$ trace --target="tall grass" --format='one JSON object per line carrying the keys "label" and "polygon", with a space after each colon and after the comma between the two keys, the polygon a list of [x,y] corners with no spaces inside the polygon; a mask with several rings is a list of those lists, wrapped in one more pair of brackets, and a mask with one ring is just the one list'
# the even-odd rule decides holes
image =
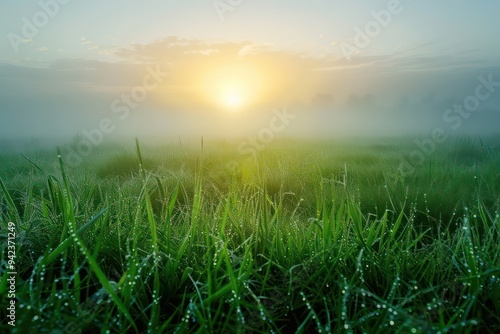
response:
{"label": "tall grass", "polygon": [[[238,169],[225,170],[225,162],[231,159],[231,153],[208,147],[206,140],[202,151],[182,152],[151,164],[159,155],[136,146],[136,167],[127,178],[120,169],[115,177],[110,169],[104,178],[91,171],[90,166],[70,171],[60,156],[58,170],[48,170],[42,161],[25,161],[32,169],[20,179],[11,174],[1,182],[0,216],[3,227],[10,221],[16,222],[18,236],[17,327],[0,324],[1,330],[71,333],[78,332],[182,333],[211,332],[308,332],[375,333],[500,332],[500,280],[498,195],[494,182],[499,164],[497,153],[489,152],[486,158],[474,166],[458,166],[445,155],[438,159],[449,168],[420,168],[416,174],[397,178],[388,173],[397,163],[397,148],[375,155],[376,149],[365,146],[337,151],[325,146],[313,153],[308,147],[292,149],[268,148],[257,161],[240,160]],[[2,265],[0,289],[4,306],[7,274]],[[2,305],[0,313],[5,320],[5,309]]]}

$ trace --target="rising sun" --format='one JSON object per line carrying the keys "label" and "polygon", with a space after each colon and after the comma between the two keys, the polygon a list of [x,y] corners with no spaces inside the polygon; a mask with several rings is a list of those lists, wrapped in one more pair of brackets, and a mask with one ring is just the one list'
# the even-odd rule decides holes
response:
{"label": "rising sun", "polygon": [[203,71],[199,81],[200,83],[200,91],[208,103],[221,110],[236,112],[242,112],[248,110],[262,99],[267,87],[267,77],[263,68],[256,65],[240,62],[233,62],[229,61],[211,64],[210,68]]}
{"label": "rising sun", "polygon": [[282,76],[278,66],[272,62],[267,63],[267,60],[260,60],[250,59],[246,57],[240,57],[236,58],[222,58],[213,60],[204,65],[200,63],[199,67],[194,70],[192,80],[197,82],[197,88],[201,101],[216,110],[234,112],[240,112],[244,113],[253,110],[263,104],[268,104],[271,98],[280,92],[287,84],[286,79]]}
{"label": "rising sun", "polygon": [[244,104],[244,100],[241,93],[235,90],[230,90],[226,92],[225,92],[221,98],[222,100],[221,102],[228,108],[232,109],[236,109],[241,108]]}

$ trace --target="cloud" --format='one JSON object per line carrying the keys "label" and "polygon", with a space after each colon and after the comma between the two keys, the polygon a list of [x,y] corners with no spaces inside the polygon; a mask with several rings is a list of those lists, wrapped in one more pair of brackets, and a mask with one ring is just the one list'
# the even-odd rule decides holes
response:
{"label": "cloud", "polygon": [[79,40],[81,40],[81,45],[90,45],[93,43],[87,39],[88,38],[83,37]]}
{"label": "cloud", "polygon": [[105,49],[103,50],[99,50],[98,53],[100,55],[113,55],[113,51],[111,50]]}
{"label": "cloud", "polygon": [[219,50],[215,49],[205,49],[205,50],[187,51],[186,51],[183,53],[188,55],[191,54],[198,54],[203,56],[207,56],[220,53],[219,52]]}
{"label": "cloud", "polygon": [[[389,81],[407,81],[419,73],[435,73],[451,75],[456,72],[478,71],[488,67],[486,63],[467,54],[445,55],[430,55],[419,53],[419,46],[425,51],[432,43],[417,45],[403,45],[391,54],[374,56],[362,55],[352,58],[349,63],[345,58],[329,55],[319,58],[306,53],[279,49],[274,44],[261,44],[248,41],[231,42],[181,38],[176,36],[170,36],[151,43],[130,45],[123,47],[102,47],[97,53],[101,55],[113,56],[114,61],[100,61],[88,59],[59,59],[48,65],[46,74],[61,81],[68,80],[67,85],[84,83],[95,88],[112,86],[121,87],[132,86],[141,79],[145,66],[149,64],[159,64],[171,72],[171,77],[165,91],[182,92],[183,98],[192,100],[194,96],[189,96],[195,89],[197,84],[214,68],[228,66],[247,65],[256,70],[263,67],[269,75],[261,80],[274,81],[272,100],[279,102],[283,101],[300,100],[304,102],[315,99],[318,94],[332,94],[336,101],[349,96],[353,93],[373,93],[378,91],[381,86],[386,86]],[[83,36],[80,43],[94,49],[100,48]],[[39,48],[40,53],[48,48]],[[164,98],[164,103],[168,103],[169,98]],[[385,79],[389,77],[396,79]]]}
{"label": "cloud", "polygon": [[240,49],[246,45],[250,44],[250,42],[231,43],[229,42],[213,42],[194,39],[182,39],[175,36],[171,36],[161,40],[146,44],[135,44],[128,46],[111,50],[114,55],[128,61],[140,62],[151,63],[149,62],[160,63],[181,61],[186,59],[186,55],[194,57],[199,56],[203,56],[219,54],[229,55],[231,54],[236,55]]}
{"label": "cloud", "polygon": [[240,56],[253,55],[265,52],[269,52],[274,44],[272,43],[269,43],[265,44],[261,44],[263,45],[256,44],[252,44],[243,46],[239,51],[238,54]]}
{"label": "cloud", "polygon": [[80,44],[87,47],[87,50],[96,50],[100,48],[100,46],[93,42],[89,40],[85,37],[83,37],[80,39],[81,43]]}

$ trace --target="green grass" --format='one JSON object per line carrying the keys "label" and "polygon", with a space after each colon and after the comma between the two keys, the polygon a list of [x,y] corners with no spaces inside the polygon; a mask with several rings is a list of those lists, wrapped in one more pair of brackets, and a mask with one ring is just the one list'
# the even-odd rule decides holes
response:
{"label": "green grass", "polygon": [[[0,199],[1,239],[5,240],[8,221],[17,225],[17,323],[14,332],[72,333],[76,332],[145,333],[259,332],[414,333],[494,333],[500,331],[500,230],[499,205],[500,151],[463,138],[444,145],[411,175],[398,170],[399,161],[414,148],[409,139],[376,143],[364,141],[333,143],[277,141],[260,153],[258,162],[237,154],[237,144],[206,142],[204,148],[137,146],[128,150],[102,147],[80,166],[69,169],[55,153],[38,151],[27,153],[28,160],[19,155],[2,155]],[[2,241],[2,266],[0,276],[2,330],[11,329],[6,323],[6,243]]]}

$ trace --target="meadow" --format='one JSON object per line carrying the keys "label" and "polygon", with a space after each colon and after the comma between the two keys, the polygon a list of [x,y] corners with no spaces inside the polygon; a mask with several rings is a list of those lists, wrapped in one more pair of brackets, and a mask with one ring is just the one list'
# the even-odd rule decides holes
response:
{"label": "meadow", "polygon": [[[155,145],[129,141],[128,145],[108,144],[98,148],[80,166],[70,167],[54,150],[28,149],[23,153],[0,153],[0,210],[2,249],[0,331],[54,333],[250,333],[305,333],[500,333],[500,142],[499,138],[455,138],[442,145],[410,174],[400,169],[399,164],[416,147],[412,138],[404,138],[315,141],[277,140],[260,152],[257,159],[237,153],[238,142],[206,140]],[[7,325],[7,241],[8,221],[16,224],[16,328]]]}

